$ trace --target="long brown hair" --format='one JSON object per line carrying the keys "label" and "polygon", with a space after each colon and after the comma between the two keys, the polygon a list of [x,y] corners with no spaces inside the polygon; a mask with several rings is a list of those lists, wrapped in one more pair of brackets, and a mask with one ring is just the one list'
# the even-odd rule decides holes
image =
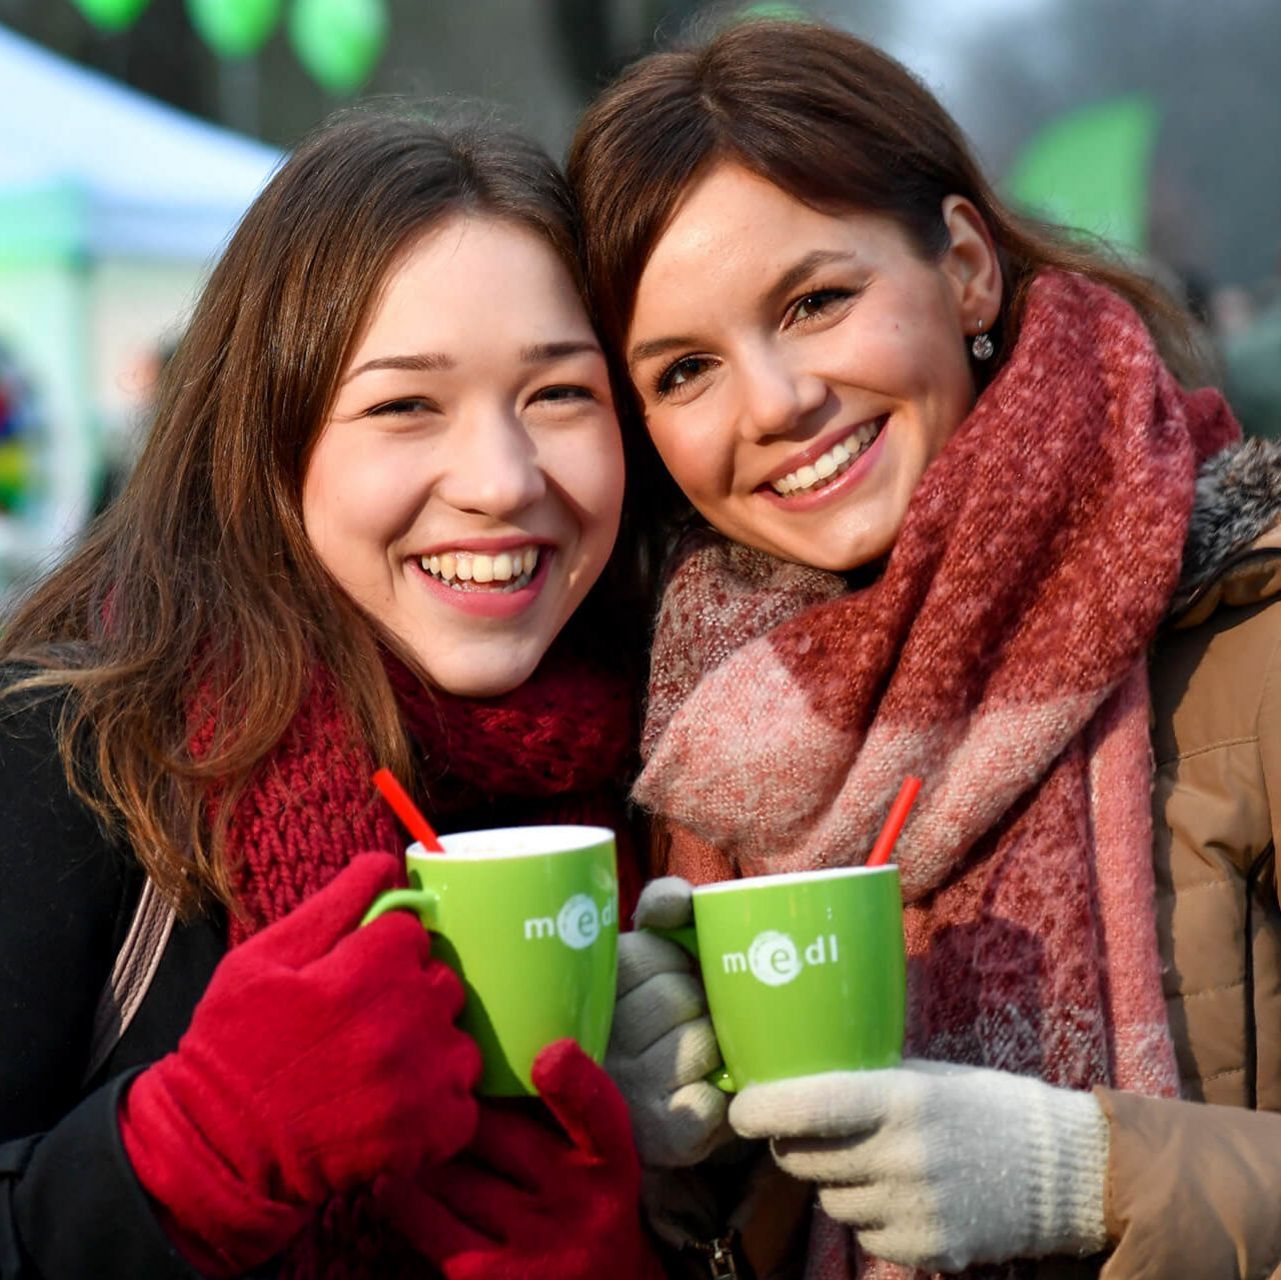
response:
{"label": "long brown hair", "polygon": [[627,70],[587,109],[571,146],[567,169],[582,214],[588,286],[600,328],[615,356],[622,352],[641,273],[683,195],[718,161],[732,160],[821,211],[871,211],[894,218],[924,257],[938,257],[949,243],[941,206],[947,195],[964,195],[978,208],[997,246],[1005,284],[1001,313],[992,331],[998,355],[981,373],[989,378],[1015,340],[1027,288],[1038,271],[1051,266],[1091,276],[1121,293],[1140,311],[1174,371],[1188,380],[1201,373],[1185,316],[1165,291],[1106,254],[1102,247],[1014,213],[1001,202],[979,168],[959,127],[928,90],[896,60],[853,36],[819,24],[761,20],[733,24],[701,44],[651,54]]}
{"label": "long brown hair", "polygon": [[[229,903],[225,831],[237,797],[293,719],[319,662],[330,671],[374,757],[407,777],[410,750],[384,670],[379,646],[389,644],[324,570],[304,533],[300,508],[303,473],[347,360],[381,284],[404,247],[434,224],[458,213],[497,217],[531,228],[556,252],[581,288],[573,208],[562,176],[539,147],[478,117],[442,127],[404,109],[342,116],[310,137],[289,157],[248,211],[211,276],[162,381],[152,429],[129,484],[76,550],[19,605],[0,637],[0,661],[36,667],[14,689],[69,689],[58,731],[63,760],[73,786],[131,845],[155,882],[184,910],[211,895]],[[213,740],[192,754],[192,715],[213,689],[218,700]],[[209,797],[217,791],[219,819],[208,823]]]}

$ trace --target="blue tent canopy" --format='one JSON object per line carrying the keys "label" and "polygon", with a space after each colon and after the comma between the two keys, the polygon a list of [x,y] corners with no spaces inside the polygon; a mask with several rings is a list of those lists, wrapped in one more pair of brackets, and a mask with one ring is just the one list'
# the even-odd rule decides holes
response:
{"label": "blue tent canopy", "polygon": [[208,259],[219,249],[280,158],[277,150],[194,118],[62,58],[0,27],[0,254],[66,252],[77,254]]}
{"label": "blue tent canopy", "polygon": [[0,597],[11,580],[62,553],[88,514],[109,449],[127,445],[139,407],[121,387],[128,365],[180,326],[205,273],[281,157],[275,149],[190,117],[0,28],[0,348],[30,391],[30,410],[0,445]]}

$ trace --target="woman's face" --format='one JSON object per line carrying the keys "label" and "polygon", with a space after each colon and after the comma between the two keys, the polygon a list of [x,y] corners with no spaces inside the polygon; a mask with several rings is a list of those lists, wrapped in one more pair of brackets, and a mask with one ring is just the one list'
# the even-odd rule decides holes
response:
{"label": "woman's face", "polygon": [[572,281],[555,253],[528,229],[490,218],[458,217],[430,231],[410,246],[390,272],[342,377],[335,402],[309,459],[302,487],[305,532],[326,568],[364,610],[410,649],[436,685],[463,696],[497,695],[525,682],[604,567],[617,534],[623,489],[622,451],[605,361]]}
{"label": "woman's face", "polygon": [[689,190],[654,249],[640,280],[625,353],[654,444],[685,495],[714,527],[740,542],[789,560],[835,571],[851,570],[888,552],[923,473],[971,407],[975,395],[967,336],[991,326],[1000,304],[1000,274],[991,241],[975,208],[957,196],[943,202],[952,245],[939,259],[924,259],[893,220],[876,214],[820,212],[737,165],[725,163]]}

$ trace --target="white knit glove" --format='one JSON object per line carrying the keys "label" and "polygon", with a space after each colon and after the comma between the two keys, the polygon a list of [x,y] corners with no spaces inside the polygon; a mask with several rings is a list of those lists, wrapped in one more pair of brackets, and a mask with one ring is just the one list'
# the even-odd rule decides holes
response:
{"label": "white knit glove", "polygon": [[908,1059],[898,1069],[831,1073],[745,1088],[730,1107],[730,1121],[742,1137],[771,1137],[776,1160],[793,1176],[818,1183],[820,1202],[828,1215],[854,1228],[863,1247],[874,1256],[930,1271],[959,1271],[972,1264],[1059,1253],[1086,1256],[1106,1246],[1103,1205],[1108,1148],[1107,1122],[1093,1094],[1052,1087],[1037,1080],[998,1071]]}
{"label": "white knit glove", "polygon": [[715,1147],[734,1137],[726,1122],[727,1096],[703,1078],[720,1062],[720,1053],[707,1012],[706,997],[689,956],[676,944],[643,930],[644,926],[671,928],[689,924],[692,919],[690,884],[675,876],[652,881],[642,892],[635,915],[636,931],[619,935],[618,995],[605,1066],[627,1101],[641,1161],[650,1166],[678,1167],[700,1163]]}

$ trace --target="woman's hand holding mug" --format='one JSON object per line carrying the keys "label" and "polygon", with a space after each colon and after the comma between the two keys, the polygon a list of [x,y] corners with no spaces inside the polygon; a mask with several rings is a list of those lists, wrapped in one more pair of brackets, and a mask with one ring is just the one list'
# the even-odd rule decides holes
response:
{"label": "woman's hand holding mug", "polygon": [[642,892],[635,914],[636,930],[619,936],[617,1001],[605,1065],[628,1103],[640,1158],[648,1166],[681,1167],[700,1163],[713,1149],[734,1137],[726,1122],[728,1096],[705,1078],[721,1062],[702,984],[685,949],[649,930],[685,928],[692,923],[691,886],[680,877],[667,877],[651,881]]}
{"label": "woman's hand holding mug", "polygon": [[909,1059],[899,1067],[872,1071],[840,1071],[749,1086],[730,1105],[730,1120],[742,1137],[771,1139],[776,1160],[791,1176],[816,1183],[824,1212],[854,1229],[863,1247],[876,1257],[932,1272],[961,1270],[971,1265],[1053,1254],[1090,1255],[1106,1245],[1103,1202],[1108,1150],[1108,1126],[1095,1096],[1006,1072]]}
{"label": "woman's hand holding mug", "polygon": [[413,916],[397,912],[365,929],[358,924],[376,895],[402,881],[402,862],[388,854],[363,854],[354,859],[327,887],[222,959],[177,1049],[136,1077],[121,1106],[120,1123],[126,1152],[141,1183],[161,1208],[166,1227],[190,1260],[212,1275],[239,1274],[279,1252],[325,1199],[391,1170],[406,1173],[456,1154],[475,1134],[478,1113],[473,1091],[481,1070],[480,1050],[454,1023],[464,1001],[461,982],[444,964],[430,957],[431,937]]}

